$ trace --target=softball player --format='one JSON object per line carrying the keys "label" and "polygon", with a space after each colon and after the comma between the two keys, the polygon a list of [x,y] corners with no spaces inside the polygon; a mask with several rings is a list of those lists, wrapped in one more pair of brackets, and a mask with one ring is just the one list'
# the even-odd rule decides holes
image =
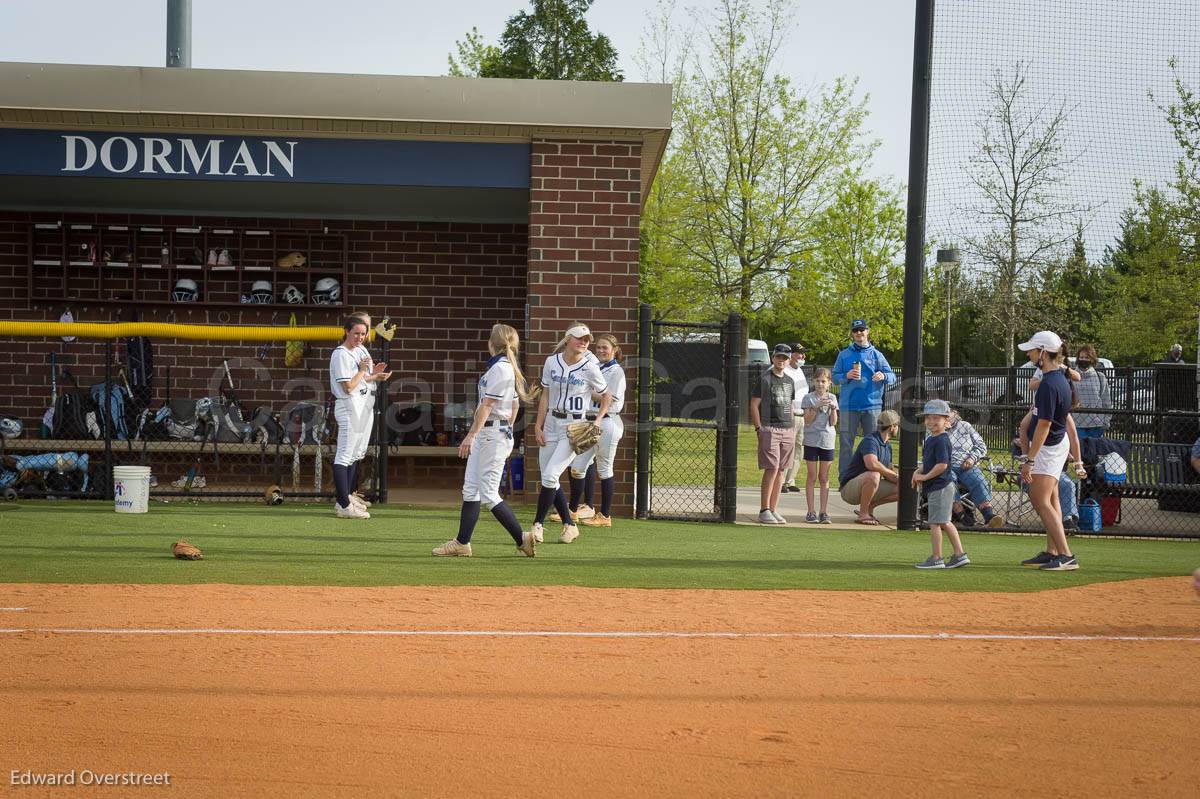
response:
{"label": "softball player", "polygon": [[552,504],[556,505],[564,524],[560,539],[560,543],[570,543],[579,537],[578,527],[572,522],[566,499],[559,490],[559,479],[575,456],[566,433],[569,424],[584,419],[594,394],[598,395],[595,424],[607,413],[612,398],[595,356],[588,351],[593,337],[587,325],[576,323],[570,327],[544,365],[541,381],[542,388],[534,431],[539,450],[541,485],[533,530],[534,540],[539,543],[544,539],[543,523]]}
{"label": "softball player", "polygon": [[357,519],[370,518],[364,501],[353,492],[357,485],[357,464],[364,456],[369,442],[373,420],[373,384],[391,377],[384,363],[375,364],[363,343],[368,335],[371,318],[363,313],[347,317],[344,324],[345,339],[333,352],[330,361],[330,386],[335,399],[334,416],[338,426],[338,441],[332,469],[337,497],[334,510],[337,517]]}
{"label": "softball player", "polygon": [[533,533],[524,531],[511,508],[500,498],[499,487],[506,461],[513,448],[513,424],[519,408],[518,395],[523,402],[529,399],[525,380],[518,363],[519,338],[515,329],[502,323],[492,327],[488,345],[491,357],[479,382],[479,402],[472,425],[459,447],[459,458],[467,458],[458,536],[431,550],[434,556],[470,557],[472,553],[470,541],[480,514],[481,505],[486,505],[514,539],[520,552],[531,558],[536,553]]}
{"label": "softball player", "polygon": [[587,419],[600,422],[602,435],[596,447],[577,456],[571,465],[571,512],[575,516],[591,464],[596,462],[601,488],[601,506],[597,513],[589,515],[577,514],[578,521],[586,526],[611,527],[611,513],[614,490],[613,464],[618,443],[624,430],[620,414],[623,407],[626,384],[625,373],[620,364],[620,350],[615,338],[610,334],[602,334],[596,337],[595,349],[600,371],[604,378],[611,400],[606,413],[601,414],[598,401],[594,400]]}

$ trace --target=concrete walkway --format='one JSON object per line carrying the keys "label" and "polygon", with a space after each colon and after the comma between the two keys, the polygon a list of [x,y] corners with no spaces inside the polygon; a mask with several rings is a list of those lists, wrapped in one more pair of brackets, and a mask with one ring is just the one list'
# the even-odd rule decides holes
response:
{"label": "concrete walkway", "polygon": [[[758,518],[760,510],[760,492],[758,488],[738,488],[736,523],[778,527],[831,528],[850,528],[864,531],[896,528],[896,503],[887,504],[878,509],[876,515],[880,522],[878,526],[861,525],[855,522],[854,507],[844,502],[835,488],[831,487],[829,499],[828,510],[832,523],[828,525],[804,523],[807,505],[804,492],[790,492],[781,494],[777,510],[787,521],[787,525],[760,525]],[[814,510],[819,511],[819,491],[815,496]]]}

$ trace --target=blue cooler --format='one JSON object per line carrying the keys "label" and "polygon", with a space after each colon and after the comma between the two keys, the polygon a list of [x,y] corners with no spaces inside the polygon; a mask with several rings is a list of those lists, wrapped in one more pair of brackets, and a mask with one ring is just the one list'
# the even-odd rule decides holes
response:
{"label": "blue cooler", "polygon": [[1101,505],[1094,499],[1089,498],[1079,504],[1079,526],[1081,531],[1092,532],[1097,532],[1101,530],[1102,524]]}

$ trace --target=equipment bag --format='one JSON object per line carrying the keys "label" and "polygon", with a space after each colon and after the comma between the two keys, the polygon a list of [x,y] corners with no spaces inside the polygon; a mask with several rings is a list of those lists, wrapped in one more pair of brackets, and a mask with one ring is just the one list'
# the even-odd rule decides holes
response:
{"label": "equipment bag", "polygon": [[249,422],[249,434],[247,443],[270,444],[281,444],[284,440],[284,428],[270,408],[265,406],[260,406],[255,409]]}
{"label": "equipment bag", "polygon": [[91,386],[91,399],[96,407],[104,410],[99,416],[102,435],[110,429],[114,430],[112,437],[118,440],[127,440],[129,436],[129,425],[126,416],[126,409],[131,406],[125,401],[130,398],[121,384],[108,384],[108,408],[105,407],[106,383],[100,383]]}
{"label": "equipment bag", "polygon": [[320,428],[324,428],[324,408],[320,405],[308,402],[297,402],[287,411],[287,421],[284,431],[287,440],[301,444],[313,444],[320,443],[323,437]]}
{"label": "equipment bag", "polygon": [[247,439],[249,435],[249,427],[242,418],[241,411],[237,405],[220,401],[214,401],[211,406],[211,419],[216,428],[216,441],[223,443],[241,442]]}
{"label": "equipment bag", "polygon": [[171,400],[167,406],[169,413],[164,421],[170,438],[177,440],[196,441],[206,438],[207,426],[211,411],[211,399],[206,397],[197,400],[185,399]]}

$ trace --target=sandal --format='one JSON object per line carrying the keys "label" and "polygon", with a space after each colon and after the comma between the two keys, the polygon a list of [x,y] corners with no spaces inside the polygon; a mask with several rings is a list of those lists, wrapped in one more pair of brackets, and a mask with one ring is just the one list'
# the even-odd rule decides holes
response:
{"label": "sandal", "polygon": [[876,526],[880,525],[879,520],[872,515],[865,516],[860,516],[856,517],[855,522],[859,524],[871,526]]}

